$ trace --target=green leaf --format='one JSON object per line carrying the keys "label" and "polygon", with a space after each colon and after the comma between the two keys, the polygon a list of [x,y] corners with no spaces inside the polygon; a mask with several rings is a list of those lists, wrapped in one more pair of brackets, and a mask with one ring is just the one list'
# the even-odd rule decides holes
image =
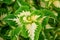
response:
{"label": "green leaf", "polygon": [[42,27],[43,26],[39,23],[36,24],[38,25],[35,31],[35,33],[34,40],[38,40],[39,39],[39,35],[41,31]]}
{"label": "green leaf", "polygon": [[24,25],[21,27],[21,36],[25,37],[23,38],[28,38],[28,33]]}
{"label": "green leaf", "polygon": [[26,2],[24,1],[26,0],[17,0],[20,4],[25,6],[29,6],[30,5]]}
{"label": "green leaf", "polygon": [[16,16],[12,14],[9,14],[9,15],[4,18],[7,19],[12,19],[16,18]]}
{"label": "green leaf", "polygon": [[42,26],[45,27],[46,25],[47,23],[48,25],[49,17],[47,17],[45,18],[44,19],[42,23]]}
{"label": "green leaf", "polygon": [[20,14],[20,12],[25,11],[29,11],[30,10],[28,6],[22,6],[18,8],[15,12],[15,14]]}
{"label": "green leaf", "polygon": [[46,16],[55,18],[56,17],[54,13],[50,10],[45,9],[41,9],[40,12],[41,13],[45,15]]}
{"label": "green leaf", "polygon": [[13,20],[17,17],[16,16],[12,14],[7,16],[2,20],[5,21],[7,24],[8,22],[8,25],[17,27],[18,26],[15,20]]}
{"label": "green leaf", "polygon": [[17,37],[15,36],[10,40],[17,40]]}
{"label": "green leaf", "polygon": [[42,31],[41,31],[39,36],[39,40],[44,40],[44,36],[42,35]]}
{"label": "green leaf", "polygon": [[8,4],[10,4],[14,2],[16,0],[4,0],[1,2]]}
{"label": "green leaf", "polygon": [[11,31],[10,35],[12,40],[16,39],[19,35],[20,33],[20,29],[21,31],[20,27],[17,27],[17,28]]}
{"label": "green leaf", "polygon": [[13,7],[15,11],[20,7],[17,2],[18,1],[16,1]]}

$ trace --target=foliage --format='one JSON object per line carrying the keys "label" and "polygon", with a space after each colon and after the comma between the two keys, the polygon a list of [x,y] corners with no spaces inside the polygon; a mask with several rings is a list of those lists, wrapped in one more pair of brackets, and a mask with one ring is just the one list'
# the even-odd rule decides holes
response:
{"label": "foliage", "polygon": [[60,0],[0,0],[0,36],[2,39],[0,40],[60,40],[60,7],[59,3],[60,5]]}

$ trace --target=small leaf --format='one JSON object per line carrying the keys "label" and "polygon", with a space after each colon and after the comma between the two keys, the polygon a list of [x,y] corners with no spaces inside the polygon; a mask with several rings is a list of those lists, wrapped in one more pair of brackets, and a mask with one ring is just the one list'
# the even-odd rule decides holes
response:
{"label": "small leaf", "polygon": [[18,37],[20,33],[20,29],[21,31],[20,27],[17,27],[17,28],[11,31],[10,33],[11,39],[14,39]]}
{"label": "small leaf", "polygon": [[25,37],[23,38],[28,38],[28,33],[24,25],[23,26],[22,28],[21,26],[21,36]]}
{"label": "small leaf", "polygon": [[50,10],[45,9],[41,9],[40,12],[41,13],[45,15],[46,16],[55,18],[56,17],[54,13]]}
{"label": "small leaf", "polygon": [[20,12],[25,11],[29,11],[30,10],[28,6],[22,6],[18,8],[15,12],[15,14],[19,14],[18,13],[20,14]]}
{"label": "small leaf", "polygon": [[38,25],[35,31],[35,33],[34,40],[38,40],[39,39],[39,35],[41,31],[42,27],[42,25],[38,23],[36,24]]}
{"label": "small leaf", "polygon": [[7,16],[2,20],[5,21],[7,24],[8,22],[8,25],[17,27],[17,23],[14,21],[13,20],[15,17],[16,19],[16,16],[12,14]]}
{"label": "small leaf", "polygon": [[45,18],[44,19],[42,23],[42,27],[43,25],[45,27],[47,23],[48,25],[49,18],[47,17]]}

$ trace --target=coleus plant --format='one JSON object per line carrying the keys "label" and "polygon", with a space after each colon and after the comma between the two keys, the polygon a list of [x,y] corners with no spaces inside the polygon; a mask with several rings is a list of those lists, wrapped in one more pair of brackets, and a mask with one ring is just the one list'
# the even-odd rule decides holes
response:
{"label": "coleus plant", "polygon": [[[48,22],[49,22],[50,19],[53,19],[53,22],[55,22],[56,21],[57,15],[55,15],[55,13],[53,12],[52,9],[49,9],[52,6],[52,2],[55,7],[55,3],[53,3],[54,2],[54,0],[53,1],[51,0],[49,1],[49,0],[42,0],[40,1],[40,4],[38,4],[39,2],[37,2],[36,0],[33,1],[31,0],[32,1],[32,3],[31,2],[29,2],[30,0],[28,1],[27,0],[16,0],[14,1],[14,0],[10,0],[8,2],[5,0],[5,1],[1,1],[2,3],[5,3],[5,4],[10,5],[11,4],[12,7],[11,7],[11,10],[10,7],[7,7],[6,11],[7,10],[7,12],[6,13],[8,13],[8,14],[6,14],[6,16],[4,16],[5,14],[1,15],[1,20],[4,21],[6,24],[9,25],[9,27],[11,27],[12,29],[8,30],[8,33],[7,34],[8,34],[8,37],[10,37],[11,38],[11,40],[19,40],[19,36],[25,37],[24,38],[29,38],[29,40],[38,40],[39,39],[40,34],[44,28],[46,28],[47,24],[49,24]],[[40,5],[41,8],[39,8],[39,5]],[[14,2],[17,4],[14,4]],[[45,5],[42,5],[44,3]],[[25,1],[27,1],[26,3]],[[42,4],[41,2],[43,2]],[[15,5],[13,6],[13,4]],[[4,17],[2,18],[2,16]],[[28,3],[31,3],[31,4]],[[37,2],[37,4],[36,3]],[[33,4],[31,5],[31,4]],[[12,2],[11,2],[12,1]],[[15,1],[16,1],[16,2]],[[36,1],[36,2],[35,2]],[[35,4],[34,3],[35,3]],[[58,4],[59,4],[59,3]],[[38,5],[37,4],[38,4]],[[35,7],[34,6],[35,6]],[[53,8],[53,7],[52,7]],[[5,13],[5,12],[4,12]],[[9,29],[9,28],[8,28]],[[3,30],[3,29],[2,30]]]}

